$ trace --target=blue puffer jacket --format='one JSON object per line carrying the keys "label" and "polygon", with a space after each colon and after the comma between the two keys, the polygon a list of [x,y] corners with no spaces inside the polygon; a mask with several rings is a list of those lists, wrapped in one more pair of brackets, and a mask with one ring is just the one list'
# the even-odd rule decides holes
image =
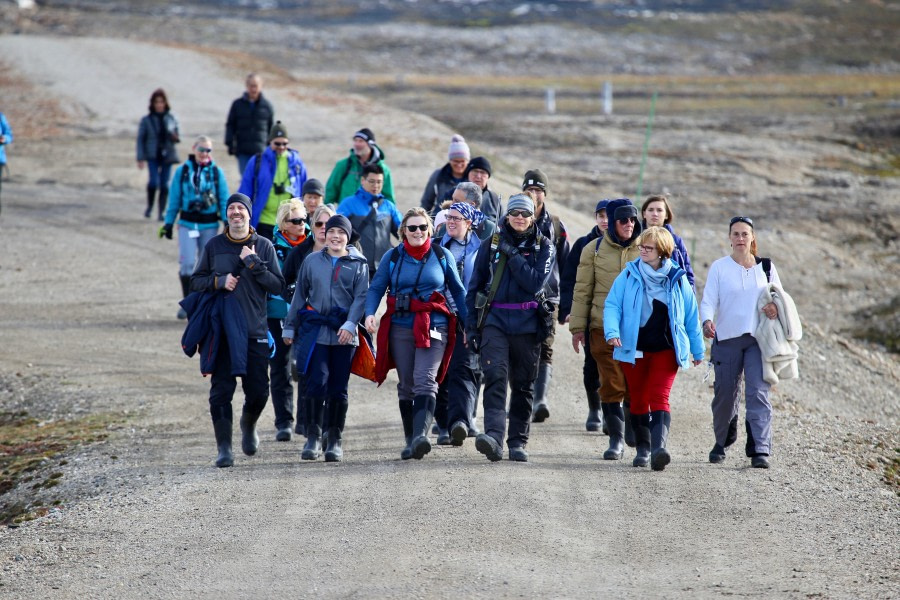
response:
{"label": "blue puffer jacket", "polygon": [[[261,154],[255,155],[249,160],[242,176],[239,192],[244,194],[251,198],[253,209],[251,217],[251,226],[256,227],[268,201],[274,179],[276,166],[276,156],[271,147],[267,147]],[[285,191],[290,191],[293,197],[302,198],[302,188],[307,179],[307,170],[298,152],[290,148],[285,152],[288,159],[288,171],[289,181]],[[260,165],[257,173],[256,163],[259,158]]]}
{"label": "blue puffer jacket", "polygon": [[[180,212],[179,226],[194,229],[216,229],[220,220],[225,221],[226,202],[229,196],[226,178],[223,171],[212,162],[201,167],[197,163],[193,154],[190,158],[176,169],[170,187],[170,194],[165,217],[165,224],[172,225]],[[210,202],[206,202],[207,194]]]}
{"label": "blue puffer jacket", "polygon": [[0,111],[0,135],[5,136],[5,140],[0,144],[0,165],[5,165],[7,162],[5,149],[5,145],[11,143],[13,140],[13,133],[4,114]]}
{"label": "blue puffer jacket", "polygon": [[[644,283],[639,271],[639,258],[629,262],[615,280],[604,304],[603,321],[605,339],[619,338],[623,346],[614,348],[613,359],[634,364],[644,295]],[[698,305],[692,288],[687,280],[685,271],[669,259],[664,259],[670,264],[667,287],[667,305],[676,358],[681,368],[689,368],[692,355],[695,360],[702,360],[705,350],[698,315]]]}
{"label": "blue puffer jacket", "polygon": [[[534,301],[536,296],[542,289],[550,276],[554,259],[553,248],[549,240],[538,233],[535,227],[532,233],[518,244],[519,251],[508,259],[492,304],[521,304]],[[469,286],[466,300],[468,312],[467,331],[474,335],[476,329],[477,313],[475,306],[475,297],[478,291],[489,292],[494,264],[494,259],[499,257],[499,251],[492,252],[491,243],[485,242],[480,248],[475,263],[475,267]],[[536,308],[519,309],[490,308],[484,326],[496,326],[508,335],[532,333],[538,332],[540,318]],[[506,223],[499,227],[500,236],[513,245],[517,245]]]}

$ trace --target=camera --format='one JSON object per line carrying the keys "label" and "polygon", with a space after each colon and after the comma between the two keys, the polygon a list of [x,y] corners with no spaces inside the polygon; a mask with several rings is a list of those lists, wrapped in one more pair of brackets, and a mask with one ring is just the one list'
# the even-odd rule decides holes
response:
{"label": "camera", "polygon": [[273,183],[273,190],[275,194],[279,194],[280,195],[285,193],[286,191],[286,186],[284,182],[280,183]]}

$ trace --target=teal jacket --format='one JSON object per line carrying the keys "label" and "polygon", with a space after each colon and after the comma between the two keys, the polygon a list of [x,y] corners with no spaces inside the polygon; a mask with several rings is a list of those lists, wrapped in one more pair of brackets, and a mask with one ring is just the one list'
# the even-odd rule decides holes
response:
{"label": "teal jacket", "polygon": [[[362,172],[364,166],[352,150],[347,157],[337,162],[330,175],[326,184],[325,203],[336,205],[349,196],[353,195],[360,186],[360,180]],[[368,164],[373,163],[380,165],[384,171],[384,184],[381,192],[384,197],[396,205],[392,181],[391,172],[384,160],[384,152],[376,145],[372,145],[373,155]]]}
{"label": "teal jacket", "polygon": [[179,227],[191,229],[217,229],[220,221],[226,221],[226,203],[229,196],[229,192],[224,172],[212,162],[203,166],[198,166],[194,155],[190,155],[188,160],[176,169],[170,184],[170,194],[164,222],[169,225],[175,224],[175,219],[180,216],[178,223]]}
{"label": "teal jacket", "polygon": [[[634,364],[644,293],[643,281],[639,269],[639,258],[629,262],[615,280],[604,304],[603,320],[605,339],[620,338],[622,346],[613,349],[613,359]],[[681,368],[689,368],[692,358],[702,361],[705,351],[699,320],[696,297],[683,269],[669,259],[664,259],[671,264],[667,284],[667,304],[676,358]]]}
{"label": "teal jacket", "polygon": [[0,143],[0,165],[5,165],[7,162],[5,150],[5,146],[13,141],[13,133],[4,114],[0,111],[0,135],[5,136],[5,140]]}

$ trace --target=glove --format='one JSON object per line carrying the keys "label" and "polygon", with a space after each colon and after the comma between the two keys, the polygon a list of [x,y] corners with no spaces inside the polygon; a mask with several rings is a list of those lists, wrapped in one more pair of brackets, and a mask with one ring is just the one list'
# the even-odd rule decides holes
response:
{"label": "glove", "polygon": [[158,234],[160,239],[164,237],[169,240],[173,239],[173,224],[165,224],[160,227]]}
{"label": "glove", "polygon": [[474,331],[467,333],[467,345],[472,353],[479,353],[481,345],[480,335]]}
{"label": "glove", "polygon": [[518,253],[518,247],[514,246],[504,239],[500,240],[498,249],[509,258],[513,256]]}

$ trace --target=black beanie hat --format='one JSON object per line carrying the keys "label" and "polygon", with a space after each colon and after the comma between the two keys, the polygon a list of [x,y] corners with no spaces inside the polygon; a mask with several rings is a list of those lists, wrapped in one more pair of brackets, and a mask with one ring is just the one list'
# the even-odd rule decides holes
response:
{"label": "black beanie hat", "polygon": [[286,127],[284,125],[281,121],[276,121],[269,133],[268,141],[271,142],[272,140],[280,137],[289,138]]}
{"label": "black beanie hat", "polygon": [[548,179],[545,173],[539,169],[533,169],[526,172],[523,179],[522,188],[523,191],[529,187],[537,187],[543,189],[545,193],[549,190],[548,183]]}
{"label": "black beanie hat", "polygon": [[354,134],[354,138],[358,137],[369,143],[375,143],[375,135],[370,128],[362,128]]}
{"label": "black beanie hat", "polygon": [[252,203],[250,198],[244,194],[240,193],[233,193],[228,199],[226,205],[226,209],[233,203],[240,203],[246,207],[248,213],[252,214]]}
{"label": "black beanie hat", "polygon": [[315,194],[324,197],[325,195],[325,190],[324,186],[320,180],[314,178],[310,178],[304,183],[302,188],[301,195],[311,194]]}
{"label": "black beanie hat", "polygon": [[489,176],[492,176],[492,170],[490,162],[484,157],[480,156],[471,159],[468,165],[465,174],[468,178],[468,174],[474,169],[479,169],[483,170],[487,172]]}
{"label": "black beanie hat", "polygon": [[345,231],[349,241],[352,236],[352,226],[349,220],[346,216],[339,214],[335,214],[329,218],[326,224],[325,229],[326,233],[329,229],[337,227]]}

